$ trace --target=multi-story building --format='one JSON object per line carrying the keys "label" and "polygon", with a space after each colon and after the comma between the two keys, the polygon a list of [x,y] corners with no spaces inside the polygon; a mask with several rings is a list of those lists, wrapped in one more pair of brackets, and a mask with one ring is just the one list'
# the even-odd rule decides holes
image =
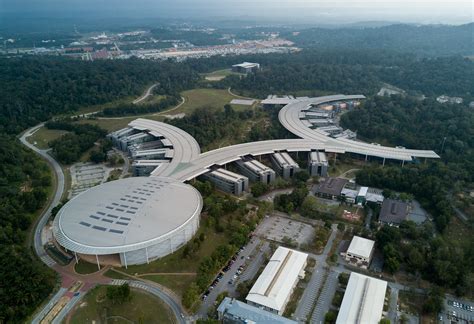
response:
{"label": "multi-story building", "polygon": [[249,180],[248,178],[239,174],[226,170],[222,168],[219,168],[204,175],[205,178],[214,183],[217,188],[223,191],[239,196],[244,192],[248,190]]}
{"label": "multi-story building", "polygon": [[278,152],[271,155],[271,161],[274,168],[284,179],[288,179],[292,177],[298,170],[299,172],[299,166],[290,156],[287,152]]}
{"label": "multi-story building", "polygon": [[350,263],[358,266],[362,268],[367,269],[373,256],[374,248],[375,241],[363,238],[358,236],[354,236],[347,250],[343,255],[344,255],[346,261]]}
{"label": "multi-story building", "polygon": [[309,172],[310,176],[323,176],[323,177],[327,176],[328,168],[328,162],[326,156],[324,152],[313,151],[308,154],[308,164]]}
{"label": "multi-story building", "polygon": [[256,182],[261,182],[265,184],[269,184],[275,180],[275,171],[270,168],[262,163],[254,159],[248,159],[244,160],[240,160],[236,161],[238,167],[242,174],[248,177],[251,181]]}
{"label": "multi-story building", "polygon": [[243,63],[232,65],[232,71],[235,72],[240,73],[244,73],[246,74],[254,72],[260,69],[260,65],[259,63],[243,62]]}

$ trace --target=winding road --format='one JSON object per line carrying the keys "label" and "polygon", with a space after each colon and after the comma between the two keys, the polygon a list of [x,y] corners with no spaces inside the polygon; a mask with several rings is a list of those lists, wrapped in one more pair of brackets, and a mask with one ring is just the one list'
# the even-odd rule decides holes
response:
{"label": "winding road", "polygon": [[[34,249],[39,258],[49,267],[56,271],[61,276],[62,282],[62,287],[55,294],[50,296],[50,300],[35,315],[32,319],[32,323],[39,323],[45,317],[58,301],[63,296],[67,293],[67,289],[72,285],[71,280],[76,280],[79,278],[86,281],[89,276],[79,276],[74,273],[69,273],[71,267],[63,267],[58,264],[46,253],[42,239],[42,232],[51,214],[52,209],[59,204],[65,190],[65,175],[59,163],[49,154],[50,149],[40,149],[26,140],[41,128],[44,127],[44,122],[25,131],[19,138],[21,143],[38,154],[50,164],[55,174],[56,182],[54,187],[55,191],[54,195],[38,220],[34,232]],[[181,304],[163,290],[156,286],[146,282],[138,281],[126,281],[133,287],[144,290],[154,295],[162,300],[169,306],[175,316],[178,323],[186,323],[184,316],[184,311]],[[89,280],[78,296],[73,296],[60,312],[53,322],[54,323],[62,321],[89,289],[100,283],[117,284],[117,280],[113,280],[103,277],[102,272],[96,281],[94,274],[92,280]]]}
{"label": "winding road", "polygon": [[148,88],[142,96],[138,98],[133,101],[133,104],[138,104],[145,100],[151,95],[154,88],[160,84],[158,83],[156,83],[154,84]]}

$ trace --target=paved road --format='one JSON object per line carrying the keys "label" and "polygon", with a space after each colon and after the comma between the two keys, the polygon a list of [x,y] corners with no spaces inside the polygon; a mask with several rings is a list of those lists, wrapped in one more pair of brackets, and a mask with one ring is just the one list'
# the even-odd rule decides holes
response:
{"label": "paved road", "polygon": [[34,324],[38,324],[51,310],[54,306],[59,300],[67,291],[67,289],[65,288],[60,288],[56,293],[50,300],[43,308],[35,317],[32,321],[31,323]]}
{"label": "paved road", "polygon": [[157,86],[160,84],[158,83],[156,83],[149,87],[142,96],[138,98],[133,101],[133,104],[138,104],[146,99],[152,94],[152,90]]}
{"label": "paved road", "polygon": [[52,258],[48,256],[44,249],[44,243],[41,238],[41,233],[49,218],[52,209],[60,203],[65,187],[65,178],[61,167],[57,161],[52,156],[48,154],[49,150],[40,149],[28,142],[27,138],[44,126],[44,122],[27,130],[21,135],[20,140],[23,144],[40,155],[42,157],[49,163],[55,172],[57,181],[55,194],[48,207],[40,217],[37,223],[34,234],[34,248],[36,253],[44,263],[50,267],[54,266],[56,263]]}
{"label": "paved road", "polygon": [[398,297],[399,289],[395,287],[393,287],[392,289],[391,287],[391,292],[390,297],[388,311],[387,316],[389,320],[390,318],[391,323],[397,323],[398,321],[398,312],[397,308],[398,302]]}
{"label": "paved road", "polygon": [[51,324],[61,324],[68,314],[81,299],[81,298],[86,294],[82,292],[78,292],[77,296],[73,296],[64,307],[58,314],[54,319]]}
{"label": "paved road", "polygon": [[327,268],[326,260],[331,249],[332,245],[337,233],[337,226],[335,223],[332,227],[332,231],[327,243],[321,255],[316,255],[312,254],[311,256],[316,259],[316,266],[312,274],[307,286],[304,291],[294,315],[294,318],[299,321],[306,321],[311,312],[316,301],[317,295],[323,283],[326,276]]}
{"label": "paved road", "polygon": [[128,280],[113,280],[111,285],[121,285],[127,282],[131,287],[135,288],[142,289],[154,295],[162,300],[169,306],[176,318],[177,322],[183,324],[187,323],[182,311],[181,307],[174,299],[169,296],[159,288],[149,283],[140,281]]}
{"label": "paved road", "polygon": [[[247,263],[247,267],[249,263],[246,257],[250,257],[254,252],[256,248],[259,244],[261,242],[259,238],[254,237],[245,247],[243,251],[239,253],[236,260],[218,283],[210,292],[208,296],[202,303],[197,313],[198,316],[205,317],[207,314],[210,307],[213,306],[218,295],[226,290],[230,296],[234,297],[236,293],[236,287],[241,280],[237,279],[232,285],[228,283],[233,277],[236,273],[239,267]],[[251,262],[251,264],[255,262]]]}
{"label": "paved road", "polygon": [[338,286],[338,273],[334,272],[335,271],[330,271],[327,276],[322,290],[317,302],[316,306],[312,314],[311,319],[311,324],[319,324],[324,323],[324,319],[325,315],[329,310],[332,303],[333,298]]}

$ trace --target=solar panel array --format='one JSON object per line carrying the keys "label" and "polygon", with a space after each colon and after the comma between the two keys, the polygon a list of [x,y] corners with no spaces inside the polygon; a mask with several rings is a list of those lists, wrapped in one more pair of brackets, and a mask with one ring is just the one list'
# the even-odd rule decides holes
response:
{"label": "solar panel array", "polygon": [[[137,214],[143,203],[147,201],[150,196],[170,182],[164,181],[158,181],[154,179],[150,179],[141,188],[134,188],[128,193],[119,198],[119,201],[110,203],[105,207],[106,211],[98,211],[89,216],[88,222],[84,220],[79,222],[80,225],[97,230],[97,231],[106,232],[117,234],[123,234],[126,228]],[[103,227],[108,225],[110,227]]]}

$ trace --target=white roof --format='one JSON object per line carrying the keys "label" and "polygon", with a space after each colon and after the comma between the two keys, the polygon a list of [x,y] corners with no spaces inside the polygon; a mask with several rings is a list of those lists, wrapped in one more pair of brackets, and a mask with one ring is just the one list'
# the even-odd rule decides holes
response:
{"label": "white roof", "polygon": [[363,187],[360,187],[358,194],[358,196],[362,196],[364,197],[366,196],[368,191],[368,187],[367,187],[361,186]]}
{"label": "white roof", "polygon": [[199,216],[202,206],[202,199],[198,191],[191,186],[170,178],[158,177],[134,177],[108,182],[90,189],[76,196],[62,207],[54,221],[53,232],[56,239],[61,245],[68,249],[79,253],[103,255],[131,251],[151,246],[170,236],[194,218]]}
{"label": "white roof", "polygon": [[265,268],[253,286],[245,300],[279,311],[278,312],[282,311],[291,290],[298,280],[298,276],[305,266],[307,257],[307,254],[280,246],[273,255]]}
{"label": "white roof", "polygon": [[378,324],[382,316],[385,294],[388,282],[373,278],[353,272],[352,272],[348,283],[340,309],[337,317],[336,324]]}
{"label": "white roof", "polygon": [[238,64],[231,65],[234,67],[250,68],[254,67],[259,66],[259,63],[245,62]]}
{"label": "white roof", "polygon": [[351,253],[352,255],[361,256],[359,257],[369,258],[373,249],[375,242],[375,241],[363,238],[358,236],[354,236],[351,242],[347,251],[347,253]]}

